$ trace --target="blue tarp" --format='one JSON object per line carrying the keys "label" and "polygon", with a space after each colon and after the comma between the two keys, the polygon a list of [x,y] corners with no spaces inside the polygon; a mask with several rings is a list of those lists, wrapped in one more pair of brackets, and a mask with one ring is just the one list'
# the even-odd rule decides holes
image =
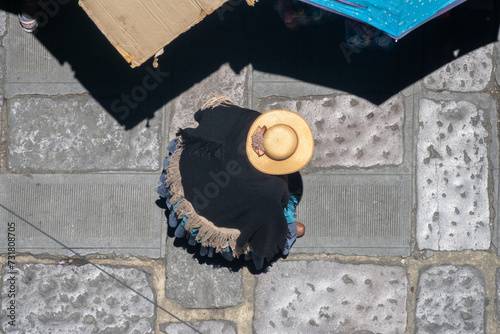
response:
{"label": "blue tarp", "polygon": [[299,0],[301,1],[331,12],[335,13],[367,23],[387,33],[393,38],[398,39],[404,36],[411,31],[426,22],[437,16],[466,1],[467,0],[351,0],[347,1],[343,0]]}

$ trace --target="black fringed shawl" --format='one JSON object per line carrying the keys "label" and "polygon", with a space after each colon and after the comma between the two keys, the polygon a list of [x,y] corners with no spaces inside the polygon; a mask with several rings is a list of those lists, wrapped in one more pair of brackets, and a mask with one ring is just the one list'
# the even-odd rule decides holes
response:
{"label": "black fringed shawl", "polygon": [[[221,105],[214,108],[199,110],[195,115],[195,119],[200,125],[196,128],[179,129],[178,135],[181,139],[182,152],[180,156],[179,165],[182,186],[185,198],[191,203],[196,213],[215,225],[215,233],[222,232],[216,237],[218,243],[226,243],[226,235],[236,232],[236,246],[232,245],[234,255],[252,251],[265,258],[270,259],[283,249],[288,231],[287,224],[283,211],[289,199],[288,186],[283,178],[265,174],[255,169],[250,163],[246,155],[245,146],[248,131],[252,123],[261,114],[255,111],[230,105]],[[203,245],[203,232],[199,238]]]}

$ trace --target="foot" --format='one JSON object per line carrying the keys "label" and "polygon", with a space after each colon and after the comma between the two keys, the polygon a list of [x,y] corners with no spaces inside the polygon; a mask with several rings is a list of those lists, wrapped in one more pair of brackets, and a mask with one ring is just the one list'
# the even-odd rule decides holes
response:
{"label": "foot", "polygon": [[303,223],[296,222],[297,230],[297,238],[298,238],[302,237],[305,233],[305,225],[301,224]]}
{"label": "foot", "polygon": [[19,21],[24,31],[31,33],[36,30],[37,26],[38,28],[38,23],[37,19],[23,13],[22,13],[18,15],[19,19]]}

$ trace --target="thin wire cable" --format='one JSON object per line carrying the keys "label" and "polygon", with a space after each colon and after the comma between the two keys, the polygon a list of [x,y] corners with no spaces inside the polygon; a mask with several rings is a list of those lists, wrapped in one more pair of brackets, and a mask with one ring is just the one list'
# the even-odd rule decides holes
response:
{"label": "thin wire cable", "polygon": [[72,249],[50,235],[14,212],[1,204],[0,205],[2,208],[38,231],[44,235],[57,243],[74,254],[83,259],[89,264],[93,266],[110,277],[135,293],[144,299],[165,312],[191,329],[196,333],[203,334],[195,328],[181,319],[176,316],[141,293],[128,285],[105,270],[98,265],[89,261],[77,252]]}

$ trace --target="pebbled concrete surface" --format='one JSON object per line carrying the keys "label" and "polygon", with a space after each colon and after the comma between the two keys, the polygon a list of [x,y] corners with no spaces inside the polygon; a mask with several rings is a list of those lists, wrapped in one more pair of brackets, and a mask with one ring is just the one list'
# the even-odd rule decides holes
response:
{"label": "pebbled concrete surface", "polygon": [[255,305],[254,328],[257,333],[352,333],[365,330],[380,333],[404,333],[406,325],[406,292],[408,284],[404,268],[372,265],[358,265],[342,264],[324,261],[288,261],[277,263],[268,274],[258,277],[255,292]]}
{"label": "pebbled concrete surface", "polygon": [[489,83],[493,67],[493,54],[494,44],[490,44],[460,57],[432,73],[423,79],[424,87],[430,90],[437,91],[445,90],[459,92],[478,92],[483,90]]}
{"label": "pebbled concrete surface", "polygon": [[487,112],[470,101],[443,101],[424,98],[419,101],[419,138],[417,146],[417,188],[419,199],[417,214],[417,241],[420,249],[446,250],[479,249],[488,249],[491,242],[491,233],[489,223],[488,180],[489,170],[487,146],[488,124]]}
{"label": "pebbled concrete surface", "polygon": [[[498,57],[496,57],[495,72],[496,83],[499,84],[500,84],[500,58]],[[496,48],[497,54],[500,53],[500,44],[498,43],[496,43]],[[499,41],[500,39],[500,29],[499,31]]]}
{"label": "pebbled concrete surface", "polygon": [[[15,266],[16,274],[12,274],[10,268],[3,266],[3,276],[15,276],[17,296],[17,301],[22,301],[18,306],[15,326],[9,326],[7,317],[2,317],[2,329],[14,334],[29,333],[69,333],[79,334],[83,333],[150,334],[154,333],[155,313],[153,304],[142,298],[130,289],[130,287],[151,300],[155,299],[149,276],[144,271],[134,268],[101,266],[105,273],[91,265],[84,265],[80,267],[59,265],[27,264]],[[3,284],[2,293],[2,314],[12,299],[7,296],[8,286]],[[114,277],[124,283],[126,287],[109,276]]]}
{"label": "pebbled concrete surface", "polygon": [[298,113],[306,119],[312,130],[315,141],[315,145],[313,157],[306,168],[351,167],[369,167],[401,164],[403,160],[403,141],[404,101],[402,95],[397,95],[381,105],[377,106],[361,98],[351,95],[331,95],[322,97],[308,97],[298,98],[270,97],[262,100],[258,109],[264,111],[275,109],[287,109]]}
{"label": "pebbled concrete surface", "polygon": [[1,38],[6,34],[7,30],[7,18],[8,16],[6,12],[2,11],[0,13],[0,38]]}
{"label": "pebbled concrete surface", "polygon": [[420,334],[435,333],[485,333],[485,285],[484,278],[478,270],[470,266],[462,266],[444,265],[426,269],[421,275],[418,283],[416,317],[416,333]]}
{"label": "pebbled concrete surface", "polygon": [[158,118],[149,121],[149,127],[143,122],[132,130],[124,132],[112,117],[94,100],[85,96],[47,98],[43,97],[18,97],[8,100],[7,105],[8,126],[16,131],[9,131],[8,144],[8,169],[18,172],[78,172],[116,170],[145,171],[154,171],[160,168],[159,148],[159,134],[161,122]]}

